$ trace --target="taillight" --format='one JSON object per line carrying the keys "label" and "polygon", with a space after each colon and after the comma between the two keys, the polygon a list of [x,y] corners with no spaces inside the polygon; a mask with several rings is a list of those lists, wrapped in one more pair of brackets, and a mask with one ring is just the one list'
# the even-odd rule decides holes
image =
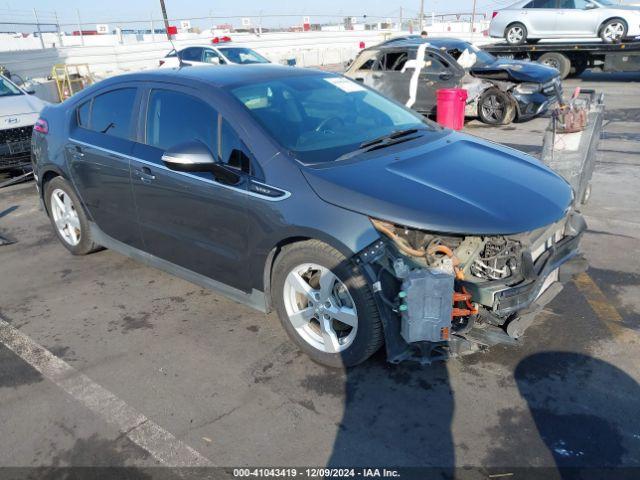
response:
{"label": "taillight", "polygon": [[493,11],[492,15],[492,19],[496,17],[497,16],[499,12],[497,11]]}
{"label": "taillight", "polygon": [[163,60],[159,60],[159,66],[161,66],[165,64],[165,61]]}
{"label": "taillight", "polygon": [[41,118],[38,118],[34,125],[33,130],[40,133],[45,134],[49,133],[48,132],[48,125],[47,121]]}

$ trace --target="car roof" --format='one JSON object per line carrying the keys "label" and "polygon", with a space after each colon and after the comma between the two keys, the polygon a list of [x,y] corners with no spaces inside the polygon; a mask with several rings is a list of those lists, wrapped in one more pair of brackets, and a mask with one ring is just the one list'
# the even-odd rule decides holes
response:
{"label": "car roof", "polygon": [[387,41],[377,46],[370,47],[371,50],[392,49],[400,47],[416,47],[422,44],[427,43],[437,49],[451,49],[456,48],[462,50],[468,48],[469,43],[463,40],[452,38],[423,38],[419,36],[407,36],[405,37],[399,37]]}
{"label": "car roof", "polygon": [[182,51],[188,48],[220,48],[218,49],[238,47],[243,48],[249,48],[242,44],[227,42],[222,43],[212,44],[202,44],[190,45],[179,48],[177,51]]}
{"label": "car roof", "polygon": [[275,64],[241,65],[230,64],[218,67],[204,66],[192,66],[180,68],[165,68],[121,75],[104,80],[99,83],[103,85],[131,81],[154,81],[178,83],[182,80],[189,80],[217,87],[225,87],[231,85],[247,84],[296,76],[335,76],[328,72],[312,69],[292,67]]}

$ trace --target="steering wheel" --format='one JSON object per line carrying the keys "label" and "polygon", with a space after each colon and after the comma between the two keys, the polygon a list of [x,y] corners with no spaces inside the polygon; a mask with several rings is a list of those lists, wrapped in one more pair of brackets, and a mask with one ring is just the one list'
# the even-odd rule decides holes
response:
{"label": "steering wheel", "polygon": [[320,132],[330,130],[332,129],[325,129],[325,127],[333,121],[337,121],[339,122],[341,127],[342,127],[346,126],[342,118],[337,116],[333,116],[324,120],[315,128],[315,132]]}

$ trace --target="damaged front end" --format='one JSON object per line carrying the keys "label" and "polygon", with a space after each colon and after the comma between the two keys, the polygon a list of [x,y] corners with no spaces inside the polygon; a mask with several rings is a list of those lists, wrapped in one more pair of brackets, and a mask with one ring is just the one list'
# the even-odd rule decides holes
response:
{"label": "damaged front end", "polygon": [[586,268],[586,262],[578,253],[579,240],[586,227],[584,220],[578,213],[572,212],[556,223],[524,234],[488,236],[462,235],[442,235],[418,230],[375,219],[370,220],[382,235],[381,239],[360,253],[356,259],[368,276],[378,301],[384,325],[388,360],[394,364],[411,358],[424,363],[475,352],[497,344],[516,345],[542,308],[560,292],[563,283]]}

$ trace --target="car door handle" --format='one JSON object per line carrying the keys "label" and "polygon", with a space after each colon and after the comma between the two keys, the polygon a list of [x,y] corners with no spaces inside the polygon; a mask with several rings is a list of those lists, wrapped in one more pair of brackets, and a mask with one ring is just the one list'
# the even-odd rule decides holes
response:
{"label": "car door handle", "polygon": [[355,78],[355,81],[359,82],[364,83],[364,78],[360,77],[356,77],[358,78]]}
{"label": "car door handle", "polygon": [[143,167],[140,169],[135,171],[141,181],[144,183],[151,183],[156,178],[149,167]]}
{"label": "car door handle", "polygon": [[85,155],[82,151],[81,147],[76,145],[72,148],[70,153],[73,158],[78,160],[83,158]]}

